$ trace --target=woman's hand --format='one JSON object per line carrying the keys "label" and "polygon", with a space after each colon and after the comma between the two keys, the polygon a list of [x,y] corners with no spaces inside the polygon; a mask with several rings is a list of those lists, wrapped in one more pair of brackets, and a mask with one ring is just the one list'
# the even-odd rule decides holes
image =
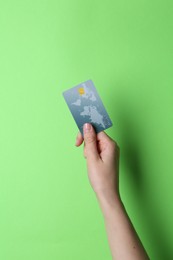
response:
{"label": "woman's hand", "polygon": [[112,139],[103,131],[97,134],[91,124],[87,123],[84,126],[84,140],[81,133],[79,132],[76,139],[76,146],[80,146],[84,142],[84,157],[86,158],[87,164],[88,174],[89,180],[93,189],[98,196],[102,196],[104,193],[107,197],[108,194],[113,195],[119,196],[119,177],[118,179],[119,171],[119,148],[116,142]]}

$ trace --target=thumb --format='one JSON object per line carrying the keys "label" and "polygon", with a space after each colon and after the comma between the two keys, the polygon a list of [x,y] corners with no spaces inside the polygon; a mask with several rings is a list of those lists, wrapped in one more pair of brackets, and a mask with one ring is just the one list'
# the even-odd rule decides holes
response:
{"label": "thumb", "polygon": [[85,154],[87,159],[90,160],[90,159],[92,160],[96,160],[100,157],[99,156],[97,148],[97,140],[96,133],[92,125],[88,123],[86,123],[85,125],[84,123],[83,130],[84,134],[85,150]]}

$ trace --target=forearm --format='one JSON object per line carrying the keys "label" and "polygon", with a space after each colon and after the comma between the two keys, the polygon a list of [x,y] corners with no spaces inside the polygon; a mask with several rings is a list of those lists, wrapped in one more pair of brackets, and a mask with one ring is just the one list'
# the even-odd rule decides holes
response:
{"label": "forearm", "polygon": [[106,230],[111,251],[113,259],[120,260],[148,260],[149,258],[132,224],[127,214],[123,204],[119,196],[114,193],[112,194],[108,191],[107,193],[106,191],[101,193],[97,196],[104,218]]}
{"label": "forearm", "polygon": [[[97,134],[91,124],[88,123],[84,125],[84,156],[87,161],[87,165],[88,175],[91,185],[97,196],[102,212],[103,212],[105,224],[111,251],[113,259],[120,260],[147,260],[149,259],[137,235],[121,201],[117,192],[119,185],[118,179],[119,175],[119,159],[120,151],[119,147],[116,142],[112,139],[103,131],[102,131]],[[77,140],[78,147],[83,141],[81,133]]]}

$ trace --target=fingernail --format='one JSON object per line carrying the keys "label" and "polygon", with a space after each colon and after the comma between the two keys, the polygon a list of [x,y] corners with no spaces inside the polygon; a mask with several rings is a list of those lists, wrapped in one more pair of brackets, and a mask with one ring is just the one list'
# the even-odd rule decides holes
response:
{"label": "fingernail", "polygon": [[91,129],[91,124],[87,123],[85,123],[84,126],[84,130],[85,132],[89,132]]}

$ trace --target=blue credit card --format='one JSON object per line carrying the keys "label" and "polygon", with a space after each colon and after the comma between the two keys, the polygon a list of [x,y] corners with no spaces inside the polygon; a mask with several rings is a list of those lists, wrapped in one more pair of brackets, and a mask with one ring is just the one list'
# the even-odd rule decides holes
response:
{"label": "blue credit card", "polygon": [[97,133],[106,129],[112,126],[113,125],[108,114],[96,89],[92,80],[88,80],[74,87],[63,92],[63,95],[68,106],[77,125],[83,137],[83,125],[86,123],[91,123]]}

